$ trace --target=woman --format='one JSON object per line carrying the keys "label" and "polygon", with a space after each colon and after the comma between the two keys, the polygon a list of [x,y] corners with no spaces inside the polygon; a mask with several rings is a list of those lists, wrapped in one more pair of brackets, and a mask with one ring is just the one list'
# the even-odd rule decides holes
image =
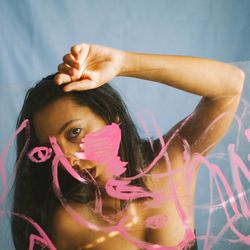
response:
{"label": "woman", "polygon": [[[25,151],[29,152],[35,147],[40,145],[52,146],[51,136],[53,136],[74,171],[86,180],[86,183],[73,177],[63,168],[57,169],[61,192],[52,187],[55,182],[51,167],[53,157],[42,163],[34,163],[25,153],[19,161],[14,189],[14,197],[13,214],[24,214],[38,223],[48,235],[57,249],[196,249],[197,245],[194,239],[195,224],[193,207],[199,161],[192,162],[195,156],[205,157],[221,139],[229,128],[239,103],[244,80],[244,73],[239,69],[231,65],[208,59],[185,56],[165,55],[154,55],[128,52],[97,45],[80,44],[72,47],[71,52],[63,57],[63,62],[58,67],[58,74],[50,76],[44,79],[28,92],[18,122],[18,128],[25,119],[29,119],[30,127],[30,142]],[[118,93],[106,83],[118,76],[135,77],[161,83],[202,96],[201,100],[193,113],[181,121],[161,138],[152,142],[140,138],[132,121]],[[98,139],[103,140],[102,134],[113,124],[121,133],[121,140],[118,157],[126,169],[115,175],[107,171],[108,166],[85,156],[79,157],[81,153],[87,151],[87,138],[91,138],[99,133]],[[13,216],[12,225],[14,243],[17,249],[27,249],[29,244],[29,235],[37,232],[32,225],[23,220],[20,216]],[[130,180],[122,195],[128,195],[127,188],[132,185],[136,198],[129,199],[118,195],[112,195],[108,185],[111,180]],[[17,139],[17,155],[20,156],[27,138],[23,132]],[[92,223],[92,227],[82,223],[81,218]],[[114,230],[108,230],[115,225],[120,225]],[[111,190],[116,192],[117,186]],[[78,220],[73,214],[79,215]]]}

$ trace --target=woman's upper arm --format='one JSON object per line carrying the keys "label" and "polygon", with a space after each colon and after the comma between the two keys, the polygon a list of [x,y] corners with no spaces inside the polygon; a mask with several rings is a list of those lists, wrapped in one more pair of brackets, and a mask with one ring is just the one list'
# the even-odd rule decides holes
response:
{"label": "woman's upper arm", "polygon": [[[211,98],[203,97],[202,98],[194,111],[188,118],[187,122],[183,123],[186,118],[175,125],[164,137],[164,141],[168,145],[166,149],[170,164],[172,170],[180,169],[185,166],[185,162],[183,153],[184,149],[183,143],[187,142],[189,148],[190,158],[196,153],[205,156],[212,150],[213,150],[218,143],[228,131],[233,120],[240,100],[240,94],[229,97],[220,97],[212,99]],[[147,187],[151,190],[156,190],[164,186],[168,186],[168,178],[157,179],[152,175],[166,172],[166,158],[162,157],[150,172],[151,175],[144,177],[144,181]],[[156,146],[154,147],[158,152],[161,150],[160,139],[155,142]],[[197,176],[199,163],[195,165],[195,173],[193,181],[194,185]],[[180,174],[185,176],[185,171],[181,171],[176,177],[178,183],[180,179],[186,178],[179,178]]]}
{"label": "woman's upper arm", "polygon": [[240,99],[240,94],[228,97],[223,97],[211,98],[203,97],[192,114],[191,118],[189,120],[182,128],[179,132],[180,137],[186,140],[190,148],[190,154],[198,153],[205,156],[212,150],[225,135],[229,129],[231,124],[234,119]]}

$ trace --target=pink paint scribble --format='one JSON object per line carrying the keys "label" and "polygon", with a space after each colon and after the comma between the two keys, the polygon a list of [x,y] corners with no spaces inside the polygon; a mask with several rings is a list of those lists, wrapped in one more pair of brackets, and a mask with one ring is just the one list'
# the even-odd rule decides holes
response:
{"label": "pink paint scribble", "polygon": [[250,128],[246,130],[245,129],[245,134],[248,141],[250,142]]}
{"label": "pink paint scribble", "polygon": [[[121,163],[118,156],[118,152],[121,139],[121,133],[120,129],[118,125],[113,123],[112,125],[106,126],[98,132],[87,134],[84,139],[84,142],[79,145],[84,152],[77,152],[75,155],[81,159],[86,160],[90,160],[98,162],[105,165],[108,170],[111,174],[116,175],[117,171],[121,166]],[[118,180],[113,178],[109,178],[106,183],[106,192],[112,197],[117,198],[123,200],[130,200],[149,197],[153,198],[153,201],[151,201],[151,205],[147,201],[147,205],[152,207],[152,202],[156,206],[163,201],[162,195],[158,192],[150,192],[146,191],[141,187],[130,185],[131,179],[135,179],[139,178],[143,171],[138,176],[134,176],[129,178],[123,178],[123,180]],[[174,184],[171,185],[174,198],[175,204],[180,217],[186,230],[185,239],[179,244],[184,245],[188,242],[193,240],[195,236],[191,228],[189,228],[187,216],[182,208],[177,194],[176,189]],[[167,157],[166,152],[167,146],[173,138],[172,136],[169,141],[165,144],[163,139],[159,132],[160,139],[162,144],[163,149],[165,146],[165,151],[161,151],[159,155],[156,158],[160,159],[160,155]],[[181,125],[181,127],[189,120],[191,116],[190,115]],[[122,173],[127,169],[122,169],[121,173]],[[150,167],[152,168],[157,161]],[[122,163],[123,168],[126,164]],[[150,169],[148,168],[144,173]]]}
{"label": "pink paint scribble", "polygon": [[152,216],[146,219],[145,222],[145,226],[152,229],[159,229],[163,227],[164,227],[168,220],[168,219],[167,215],[162,214],[164,215],[159,214],[159,215]]}
{"label": "pink paint scribble", "polygon": [[[74,155],[83,160],[88,160],[96,162],[101,164],[105,166],[105,170],[112,175],[118,177],[126,171],[127,162],[122,162],[118,154],[120,144],[121,140],[121,131],[118,124],[112,123],[111,125],[107,125],[102,129],[96,132],[90,133],[85,136],[80,146],[83,152],[78,152]],[[112,178],[107,180],[106,186],[106,190],[108,194],[112,197],[124,200],[128,200],[141,198],[148,197],[156,197],[156,194],[154,194],[147,192],[141,187],[129,185],[131,181],[129,180],[119,180]],[[159,200],[159,197],[156,198]]]}
{"label": "pink paint scribble", "polygon": [[[170,249],[183,248],[194,240],[195,236],[191,229],[189,229],[186,223],[187,218],[178,200],[178,194],[173,195],[175,201],[176,207],[179,212],[180,217],[186,230],[185,237],[175,248],[171,248],[143,242],[133,239],[126,231],[124,225],[123,227],[121,221],[115,226],[103,228],[97,226],[87,221],[83,218],[68,205],[63,201],[57,174],[58,168],[59,165],[63,166],[72,176],[82,182],[84,181],[73,169],[61,150],[54,137],[50,137],[50,141],[55,154],[52,167],[53,175],[53,184],[59,199],[66,210],[76,220],[84,226],[98,231],[102,230],[107,232],[113,230],[117,230],[122,235],[139,247],[142,247],[146,249]],[[113,154],[112,156],[119,167],[120,163],[118,155],[117,157],[120,141],[119,130],[119,126],[112,125],[116,135],[114,137],[110,129],[111,127],[107,126],[103,129],[97,132],[90,134],[85,137],[85,144],[80,146],[84,151],[84,156],[79,153],[82,158],[94,160],[102,164],[108,164],[113,161],[110,156],[109,160],[104,159],[108,152],[108,148]],[[129,186],[131,180],[116,180],[112,178],[107,181],[106,190],[111,196],[120,198],[121,199],[134,199],[142,197],[150,197],[149,193],[145,192],[141,187],[137,187]],[[240,213],[233,199],[232,200],[233,194],[230,187],[218,166],[209,162],[205,158],[198,154],[191,159],[188,155],[188,145],[182,154],[187,163],[189,170],[199,162],[205,164],[218,175],[224,184],[232,205],[232,208],[238,216]],[[150,228],[160,228],[163,224],[159,223],[160,214],[148,219],[147,218],[146,223]],[[41,159],[45,160],[52,153],[48,149],[42,148],[43,155],[38,147],[29,153],[40,153],[39,163]],[[104,135],[105,140],[109,137],[117,141],[114,143],[109,143],[109,148],[99,137],[99,140],[103,142],[99,144],[96,135]],[[242,240],[244,240],[244,236],[240,234],[236,231],[236,232]],[[115,167],[115,163],[109,168],[111,172]],[[175,188],[173,184],[172,188],[172,192],[175,193]],[[127,163],[120,165],[120,167],[124,167]],[[218,185],[216,183],[219,193],[221,193]],[[161,143],[163,148],[164,148],[166,144]],[[248,238],[244,241],[248,244]],[[221,200],[223,201],[222,195],[220,195]],[[163,220],[165,225],[168,222]],[[230,220],[230,217],[226,217]]]}
{"label": "pink paint scribble", "polygon": [[[29,133],[29,121],[25,119],[7,143],[3,151],[0,156],[0,169],[2,188],[3,190],[1,195],[0,196],[0,204],[1,204],[5,201],[8,190],[6,179],[5,170],[5,163],[6,157],[11,146],[15,139],[18,134],[22,132],[25,128],[28,130],[28,135]],[[24,148],[25,150],[29,141],[29,137],[26,143],[25,143]],[[22,158],[23,156],[24,150],[23,150],[19,158]]]}
{"label": "pink paint scribble", "polygon": [[52,154],[52,149],[47,147],[36,147],[27,154],[30,160],[36,163],[39,163],[47,161],[51,156]]}
{"label": "pink paint scribble", "polygon": [[110,124],[112,125],[108,125],[99,131],[87,134],[80,145],[81,149],[85,152],[79,152],[75,153],[75,157],[76,156],[83,160],[89,160],[105,165],[106,169],[105,170],[109,173],[113,175],[119,176],[125,172],[126,170],[125,166],[129,163],[125,162],[121,162],[119,155],[118,157],[118,152],[121,140],[121,131],[118,125],[114,123]]}
{"label": "pink paint scribble", "polygon": [[52,242],[44,231],[33,219],[21,214],[16,213],[12,213],[12,216],[16,216],[24,220],[30,224],[38,231],[39,235],[31,234],[29,237],[29,250],[33,250],[35,245],[37,244],[43,247],[44,248],[48,248],[51,250],[56,250],[56,248]]}
{"label": "pink paint scribble", "polygon": [[[245,132],[246,137],[249,143],[250,141],[250,129],[247,129]],[[250,162],[250,154],[248,154],[248,159]]]}
{"label": "pink paint scribble", "polygon": [[[248,222],[250,215],[250,210],[249,201],[242,180],[242,176],[250,183],[250,170],[239,155],[234,144],[228,144],[228,148],[227,156],[231,169],[233,185],[231,185],[225,176],[221,167],[199,154],[195,154],[191,156],[189,146],[186,140],[181,138],[183,146],[183,159],[185,166],[183,169],[173,170],[167,153],[167,149],[170,143],[180,130],[189,120],[191,116],[184,120],[169,139],[168,141],[164,141],[155,121],[152,117],[154,127],[161,144],[161,149],[159,153],[152,162],[137,175],[129,177],[121,177],[126,171],[127,162],[121,161],[118,153],[121,140],[121,131],[118,124],[113,123],[96,132],[87,134],[80,145],[82,151],[75,154],[81,160],[90,160],[96,162],[105,166],[108,173],[112,176],[107,180],[105,188],[107,193],[111,196],[123,200],[135,200],[141,198],[152,198],[152,202],[145,202],[145,210],[152,207],[159,207],[166,197],[163,193],[164,190],[159,190],[152,192],[148,191],[141,187],[131,185],[131,181],[142,177],[149,173],[163,156],[166,164],[166,173],[151,175],[154,180],[168,177],[169,183],[169,194],[166,198],[173,201],[185,231],[184,237],[177,245],[169,247],[155,244],[136,239],[127,229],[126,224],[130,218],[127,215],[120,218],[116,225],[106,226],[107,227],[99,226],[84,218],[71,207],[64,199],[61,190],[62,183],[59,183],[58,176],[58,168],[60,167],[65,169],[69,175],[83,184],[89,185],[89,181],[82,177],[71,165],[59,146],[55,137],[50,137],[50,141],[51,147],[34,147],[27,155],[30,160],[36,163],[44,162],[53,157],[51,169],[53,180],[53,187],[56,195],[61,204],[69,214],[84,227],[97,231],[109,232],[118,231],[122,236],[140,249],[145,249],[149,250],[156,249],[166,250],[183,249],[192,244],[195,238],[204,242],[204,249],[212,249],[223,237],[226,232],[230,229],[236,238],[227,240],[232,243],[243,243],[250,247],[250,236],[243,234],[237,226],[237,222],[242,219]],[[201,165],[209,171],[210,203],[208,206],[209,212],[207,224],[207,229],[204,235],[199,235],[196,237],[190,224],[189,217],[193,209],[193,205],[189,205],[187,210],[184,210],[180,201],[183,197],[179,197],[176,184],[172,179],[179,171],[183,171],[185,178],[183,185],[187,187],[184,199],[190,199],[190,188],[194,173],[197,164]],[[29,250],[32,250],[36,244],[54,250],[56,249],[52,242],[41,227],[37,223],[27,216],[19,214],[11,214],[21,218],[29,223],[37,230],[37,234],[31,234],[29,238]],[[4,203],[8,189],[7,184],[5,170],[5,160],[10,147],[16,136],[25,129],[29,129],[29,122],[25,120],[10,139],[3,151],[0,157],[0,168],[2,188],[2,192],[0,198],[0,204]],[[144,222],[145,227],[155,230],[159,230],[165,227],[169,226],[170,221],[167,214],[156,214],[153,216],[147,217]],[[212,214],[221,209],[226,217],[226,222],[216,235],[212,235]],[[99,204],[98,213],[102,213],[102,205],[100,193],[96,192],[96,204]],[[250,143],[250,127],[243,132]],[[218,195],[218,199],[216,202],[213,194],[215,189]],[[4,216],[5,212],[0,208],[0,217]],[[29,141],[29,137],[23,151],[24,153]],[[142,125],[149,135],[146,125]],[[202,136],[206,136],[207,129]],[[248,159],[250,162],[250,154],[248,154]],[[150,145],[153,147],[152,140]],[[195,206],[198,208],[202,206]]]}

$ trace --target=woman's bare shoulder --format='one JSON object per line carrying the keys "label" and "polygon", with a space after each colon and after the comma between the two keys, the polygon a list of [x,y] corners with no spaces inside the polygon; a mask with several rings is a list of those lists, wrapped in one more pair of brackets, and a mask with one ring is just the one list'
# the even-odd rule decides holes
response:
{"label": "woman's bare shoulder", "polygon": [[[73,249],[82,244],[84,244],[85,240],[85,235],[89,235],[88,234],[90,230],[85,226],[75,217],[70,214],[63,206],[59,206],[55,212],[52,220],[52,240],[58,249]],[[91,210],[86,204],[82,204],[74,202],[70,202],[68,205],[72,211],[76,212],[82,219],[82,220],[89,221],[93,222],[93,219],[95,219]]]}

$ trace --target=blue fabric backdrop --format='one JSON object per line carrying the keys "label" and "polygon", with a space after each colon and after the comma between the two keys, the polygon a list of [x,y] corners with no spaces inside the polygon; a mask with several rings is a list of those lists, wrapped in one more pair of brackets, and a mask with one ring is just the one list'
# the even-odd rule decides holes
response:
{"label": "blue fabric backdrop", "polygon": [[[243,137],[243,130],[250,127],[250,79],[250,0],[160,0],[156,1],[144,0],[127,1],[117,0],[64,0],[58,1],[54,0],[0,0],[0,7],[0,142],[0,153],[15,129],[15,123],[18,112],[22,104],[26,90],[41,78],[56,71],[57,66],[73,44],[84,42],[100,44],[121,49],[149,53],[190,55],[211,58],[230,63],[234,63],[245,71],[247,76],[241,104],[238,112],[242,125],[239,135],[235,122],[229,132],[213,153],[227,154],[227,144],[240,140],[238,151],[250,169],[247,155],[250,151],[250,145]],[[178,121],[191,112],[199,101],[199,97],[156,83],[130,78],[118,78],[113,80],[113,86],[120,90],[136,121],[137,114],[143,114],[152,133],[155,133],[148,113],[153,113],[162,132],[166,132],[170,128]],[[208,224],[209,206],[209,190],[208,173],[205,169],[201,168],[197,186],[196,207],[196,214],[197,236],[205,235]],[[247,245],[243,243],[228,229],[219,242],[213,245],[211,249],[250,249]],[[7,216],[1,216],[0,221],[0,249],[13,249],[9,228],[9,222]],[[225,217],[222,207],[218,203],[218,209],[212,212],[211,229],[211,235],[216,235],[225,224]],[[13,146],[5,163],[8,182],[11,186],[12,166],[14,155]],[[237,223],[237,227],[243,234],[248,235],[250,230],[250,221],[243,216]],[[233,188],[229,163],[225,161],[220,167]],[[249,200],[249,182],[244,179],[244,190]],[[202,237],[198,241],[200,250],[204,248],[204,241]],[[235,192],[235,199],[239,198]],[[0,181],[0,194],[2,189]]]}

